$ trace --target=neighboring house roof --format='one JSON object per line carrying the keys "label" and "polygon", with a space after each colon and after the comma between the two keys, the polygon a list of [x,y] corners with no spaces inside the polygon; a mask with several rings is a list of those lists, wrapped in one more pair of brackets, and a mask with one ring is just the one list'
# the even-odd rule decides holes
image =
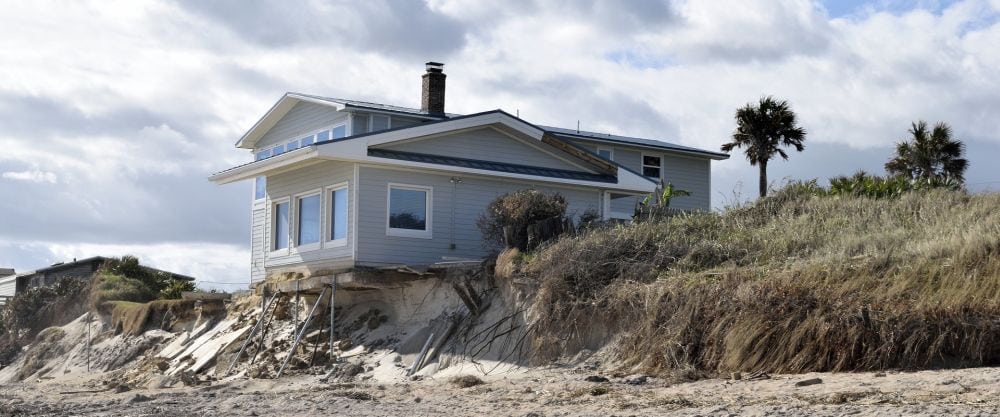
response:
{"label": "neighboring house roof", "polygon": [[[36,270],[19,274],[16,276],[21,277],[52,272],[57,272],[61,270],[69,269],[83,264],[94,263],[98,262],[102,263],[108,260],[108,258],[100,256],[97,256],[69,262],[62,262],[54,264],[48,267],[41,268]],[[197,280],[193,277],[162,270],[146,266],[142,267],[148,270],[169,274],[175,279],[189,281],[194,281]]]}
{"label": "neighboring house roof", "polygon": [[368,149],[368,155],[377,157],[454,166],[503,172],[516,173],[548,177],[612,183],[616,182],[616,178],[610,175],[532,166],[463,158],[381,149]]}

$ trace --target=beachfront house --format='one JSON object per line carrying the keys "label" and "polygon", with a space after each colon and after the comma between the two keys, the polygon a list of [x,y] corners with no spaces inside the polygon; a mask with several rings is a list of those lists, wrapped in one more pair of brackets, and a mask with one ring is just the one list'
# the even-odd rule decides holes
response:
{"label": "beachfront house", "polygon": [[216,173],[209,178],[218,185],[252,180],[251,274],[254,281],[276,273],[295,271],[308,275],[333,274],[363,267],[415,267],[483,258],[487,253],[475,222],[490,201],[503,194],[525,188],[560,194],[568,200],[570,214],[577,217],[589,212],[605,219],[629,219],[639,197],[654,191],[661,178],[691,192],[690,196],[676,198],[671,206],[679,209],[710,209],[710,163],[729,155],[653,140],[537,125],[498,109],[471,114],[452,114],[445,111],[445,75],[441,63],[429,62],[422,77],[422,107],[411,108],[287,92],[235,145],[253,155],[252,162]]}

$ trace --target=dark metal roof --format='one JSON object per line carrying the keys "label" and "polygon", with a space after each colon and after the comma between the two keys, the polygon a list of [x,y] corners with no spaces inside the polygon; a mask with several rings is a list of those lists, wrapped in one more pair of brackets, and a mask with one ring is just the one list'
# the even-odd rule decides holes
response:
{"label": "dark metal roof", "polygon": [[617,183],[616,176],[604,174],[597,174],[579,171],[566,170],[497,162],[427,154],[407,152],[374,148],[369,148],[368,156],[416,162],[427,163],[460,167],[521,174],[565,179],[612,183]]}
{"label": "dark metal roof", "polygon": [[292,92],[290,94],[301,96],[323,101],[340,104],[345,106],[373,110],[404,114],[437,119],[452,117],[461,115],[448,113],[443,115],[427,112],[417,108],[413,108],[376,103],[362,101],[328,97]]}
{"label": "dark metal roof", "polygon": [[607,134],[546,126],[540,126],[538,127],[554,135],[571,139],[581,139],[602,142],[619,143],[647,147],[698,154],[719,158],[727,159],[729,155],[724,153],[716,152],[674,144],[658,140]]}

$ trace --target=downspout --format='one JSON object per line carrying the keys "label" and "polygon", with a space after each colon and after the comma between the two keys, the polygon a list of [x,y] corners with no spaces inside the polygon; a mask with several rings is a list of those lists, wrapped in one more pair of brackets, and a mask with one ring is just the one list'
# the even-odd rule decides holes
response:
{"label": "downspout", "polygon": [[463,181],[460,177],[454,177],[454,176],[449,179],[453,187],[451,206],[450,223],[450,241],[449,250],[455,250],[457,246],[455,236],[455,207],[457,203],[457,185]]}

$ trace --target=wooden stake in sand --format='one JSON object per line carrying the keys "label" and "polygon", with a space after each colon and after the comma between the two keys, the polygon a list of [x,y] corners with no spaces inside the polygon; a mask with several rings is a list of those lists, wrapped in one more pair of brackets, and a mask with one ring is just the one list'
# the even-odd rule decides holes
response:
{"label": "wooden stake in sand", "polygon": [[300,342],[306,331],[315,311],[324,297],[326,292],[326,288],[323,289],[313,306],[310,310],[306,319],[298,333],[296,338],[290,350],[278,372],[274,378],[279,379],[290,360],[294,355],[298,345]]}
{"label": "wooden stake in sand", "polygon": [[87,370],[89,373],[91,369],[90,364],[91,337],[91,315],[92,313],[88,311],[86,320],[87,332],[86,356],[87,366]]}

